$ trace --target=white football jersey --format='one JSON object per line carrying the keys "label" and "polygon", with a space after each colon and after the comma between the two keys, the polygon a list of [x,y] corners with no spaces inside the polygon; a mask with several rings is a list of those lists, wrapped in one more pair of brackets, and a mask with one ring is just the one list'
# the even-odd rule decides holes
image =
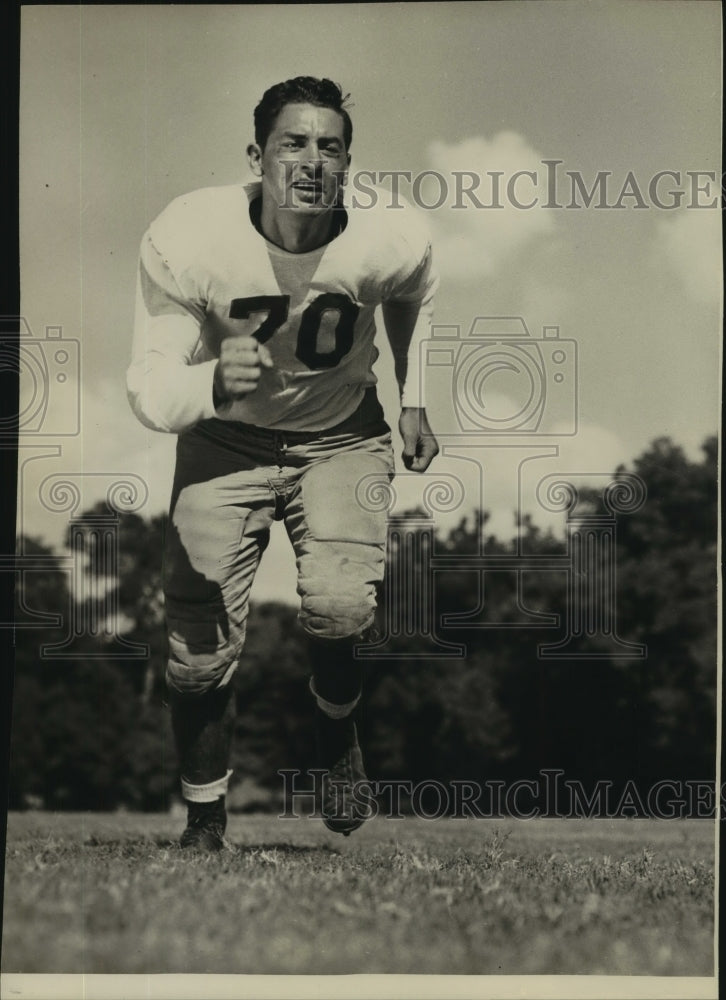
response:
{"label": "white football jersey", "polygon": [[[420,217],[410,206],[387,208],[390,195],[382,189],[374,207],[346,208],[347,226],[327,244],[309,253],[289,253],[266,240],[251,223],[249,206],[260,195],[260,184],[205,188],[175,199],[149,227],[141,246],[133,356],[126,380],[132,409],[144,424],[160,431],[180,432],[207,418],[242,421],[267,428],[316,431],[332,427],[354,412],[367,388],[377,381],[371,369],[376,359],[374,309],[382,304],[404,406],[422,406],[418,360],[420,340],[429,336],[436,279],[431,266],[431,243]],[[274,366],[263,369],[256,389],[243,399],[214,408],[213,377],[222,338],[253,335],[267,346]]]}

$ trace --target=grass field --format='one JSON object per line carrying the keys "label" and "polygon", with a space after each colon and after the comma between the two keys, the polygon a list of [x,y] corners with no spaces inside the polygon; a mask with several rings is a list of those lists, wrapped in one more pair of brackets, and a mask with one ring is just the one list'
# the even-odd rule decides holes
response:
{"label": "grass field", "polygon": [[327,832],[318,820],[280,820],[269,816],[231,816],[227,835],[232,849],[214,857],[189,856],[174,845],[184,820],[167,815],[26,813],[9,815],[2,972],[338,974],[342,973],[583,974],[671,976],[713,976],[714,823],[705,821],[599,820],[373,820],[348,839]]}

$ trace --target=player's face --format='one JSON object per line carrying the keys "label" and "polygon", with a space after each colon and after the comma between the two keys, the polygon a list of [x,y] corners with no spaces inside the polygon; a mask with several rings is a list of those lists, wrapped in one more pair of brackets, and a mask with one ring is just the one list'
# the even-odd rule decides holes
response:
{"label": "player's face", "polygon": [[338,203],[340,188],[344,184],[350,159],[345,147],[342,116],[333,109],[304,104],[290,104],[283,107],[274,124],[263,151],[256,146],[248,147],[248,156],[253,170],[262,180],[263,202],[269,199],[274,206],[315,214],[329,209]]}

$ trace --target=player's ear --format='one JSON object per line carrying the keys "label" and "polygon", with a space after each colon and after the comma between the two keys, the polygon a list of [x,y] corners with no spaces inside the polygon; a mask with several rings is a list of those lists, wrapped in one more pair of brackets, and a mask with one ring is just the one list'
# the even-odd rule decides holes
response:
{"label": "player's ear", "polygon": [[262,162],[262,150],[256,143],[250,143],[247,147],[246,152],[250,168],[255,176],[261,177],[263,173]]}

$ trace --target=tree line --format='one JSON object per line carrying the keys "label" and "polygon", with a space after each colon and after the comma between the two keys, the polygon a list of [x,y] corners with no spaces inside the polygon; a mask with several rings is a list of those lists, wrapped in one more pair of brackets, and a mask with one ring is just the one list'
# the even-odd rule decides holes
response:
{"label": "tree line", "polygon": [[[634,781],[643,791],[658,781],[713,781],[715,772],[717,652],[717,441],[709,437],[697,462],[667,437],[654,441],[628,468],[646,484],[647,500],[637,511],[617,519],[617,600],[619,637],[648,647],[643,659],[620,658],[583,641],[581,655],[558,659],[539,656],[538,647],[557,638],[551,627],[470,627],[482,598],[488,625],[516,623],[518,614],[561,616],[569,596],[565,571],[486,572],[481,593],[481,574],[466,567],[466,558],[482,551],[505,556],[518,550],[545,556],[565,555],[567,541],[523,518],[518,540],[500,540],[487,532],[487,515],[475,512],[435,539],[436,551],[452,558],[434,575],[436,620],[459,616],[439,634],[448,643],[465,647],[464,657],[431,656],[430,637],[400,630],[368,664],[359,725],[369,776],[385,783],[516,782],[551,768],[586,787],[603,780],[620,789]],[[16,593],[16,629],[12,743],[9,780],[10,808],[159,810],[169,808],[178,794],[178,778],[163,681],[166,656],[161,585],[163,541],[167,518],[118,514],[119,578],[104,582],[106,601],[110,587],[121,614],[124,641],[148,647],[148,656],[120,659],[104,630],[75,638],[72,658],[47,658],[40,650],[65,640],[71,596],[62,557],[34,538],[23,538],[18,551],[45,558],[45,570],[20,573]],[[294,607],[269,601],[252,605],[243,660],[234,678],[237,712],[230,808],[279,809],[283,787],[279,770],[315,767],[306,649]],[[393,545],[388,553],[391,602],[404,601],[397,561],[412,555]],[[95,535],[89,530],[86,554],[93,574]],[[28,628],[42,616],[55,616],[54,623]],[[102,503],[87,513],[89,521],[106,511]],[[384,607],[379,626],[385,635],[387,618]]]}

